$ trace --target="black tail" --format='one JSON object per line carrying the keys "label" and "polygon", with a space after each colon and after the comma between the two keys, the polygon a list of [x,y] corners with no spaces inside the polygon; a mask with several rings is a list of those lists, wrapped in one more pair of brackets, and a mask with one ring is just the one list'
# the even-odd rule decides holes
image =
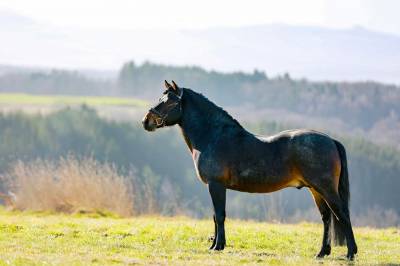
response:
{"label": "black tail", "polygon": [[[344,146],[339,142],[335,140],[335,143],[337,147],[341,161],[341,170],[340,174],[338,192],[339,190],[339,195],[342,201],[343,206],[343,210],[349,219],[349,212],[350,190],[348,172],[346,152]],[[336,245],[346,245],[346,239],[345,234],[340,226],[340,224],[335,215],[331,212],[331,224],[330,229],[332,239]]]}

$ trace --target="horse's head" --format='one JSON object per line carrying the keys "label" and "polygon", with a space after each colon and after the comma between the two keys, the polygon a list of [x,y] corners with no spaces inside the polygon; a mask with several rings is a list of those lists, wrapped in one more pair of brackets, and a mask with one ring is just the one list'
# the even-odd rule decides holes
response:
{"label": "horse's head", "polygon": [[142,122],[144,129],[148,131],[154,131],[155,129],[174,125],[180,121],[182,114],[182,109],[181,100],[183,92],[183,89],[178,87],[178,85],[172,80],[172,85],[165,81],[165,85],[166,89],[163,93],[162,97],[159,99],[158,103],[151,108],[150,109],[143,119]]}

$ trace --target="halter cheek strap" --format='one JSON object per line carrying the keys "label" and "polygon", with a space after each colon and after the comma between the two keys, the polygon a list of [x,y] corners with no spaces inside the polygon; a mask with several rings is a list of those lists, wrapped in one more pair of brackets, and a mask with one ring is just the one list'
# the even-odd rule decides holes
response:
{"label": "halter cheek strap", "polygon": [[167,114],[163,116],[160,112],[153,108],[152,107],[149,111],[157,116],[155,118],[156,125],[157,127],[164,126],[165,124],[165,118],[167,118]]}
{"label": "halter cheek strap", "polygon": [[167,119],[170,112],[174,110],[178,105],[179,107],[179,112],[183,111],[182,110],[181,102],[180,101],[182,97],[183,91],[183,89],[181,89],[181,93],[179,96],[175,94],[173,94],[178,100],[177,102],[168,106],[168,107],[172,106],[164,116],[161,112],[160,112],[154,108],[152,108],[148,111],[151,113],[155,114],[156,116],[155,121],[158,128],[166,125],[166,119]]}

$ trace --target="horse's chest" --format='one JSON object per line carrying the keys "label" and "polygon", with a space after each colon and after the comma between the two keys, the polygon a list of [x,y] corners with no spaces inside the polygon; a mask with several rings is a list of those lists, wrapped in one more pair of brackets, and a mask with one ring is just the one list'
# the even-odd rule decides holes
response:
{"label": "horse's chest", "polygon": [[200,160],[201,152],[195,149],[193,149],[192,152],[192,158],[194,163],[196,174],[199,179],[205,183],[207,183],[206,179],[200,174]]}
{"label": "horse's chest", "polygon": [[218,179],[221,175],[222,171],[222,167],[221,163],[212,156],[209,151],[206,151],[202,152],[198,150],[194,149],[192,151],[192,156],[197,176],[202,182],[207,183],[212,179]]}

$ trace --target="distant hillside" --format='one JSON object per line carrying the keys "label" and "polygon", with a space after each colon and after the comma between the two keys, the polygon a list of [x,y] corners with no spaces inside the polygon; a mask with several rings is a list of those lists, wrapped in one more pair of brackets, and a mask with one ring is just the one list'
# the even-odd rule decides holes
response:
{"label": "distant hillside", "polygon": [[382,143],[400,148],[400,87],[374,82],[314,82],[304,79],[294,79],[287,73],[283,75],[270,78],[266,72],[254,71],[250,73],[242,72],[226,72],[208,71],[200,67],[174,66],[160,65],[147,62],[139,65],[131,61],[124,64],[119,73],[118,78],[110,79],[101,79],[76,71],[54,70],[37,70],[15,69],[0,76],[0,92],[58,95],[126,96],[154,101],[159,97],[163,89],[163,79],[174,79],[181,86],[188,87],[205,94],[209,98],[225,108],[241,121],[259,122],[265,120],[273,120],[299,127],[313,128],[344,135],[362,136],[376,143]]}
{"label": "distant hillside", "polygon": [[309,127],[341,134],[361,135],[375,142],[389,144],[400,148],[400,87],[373,82],[312,82],[305,79],[298,80],[294,79],[288,74],[270,79],[265,72],[256,71],[249,73],[238,72],[226,73],[207,71],[198,67],[185,67],[158,65],[149,63],[138,65],[131,62],[125,64],[120,73],[118,84],[121,93],[137,97],[141,95],[153,100],[159,96],[162,90],[160,82],[165,79],[175,79],[181,86],[191,88],[203,93],[213,101],[226,108],[242,121],[259,122],[265,120],[275,120],[298,127]]}
{"label": "distant hillside", "polygon": [[321,80],[374,80],[400,83],[399,71],[400,67],[400,37],[371,31],[360,27],[356,28],[341,30],[313,27],[298,27],[277,24],[279,25],[263,25],[239,28],[228,28],[212,29],[201,31],[192,31],[185,33],[190,37],[200,40],[206,40],[209,45],[204,53],[204,57],[209,53],[215,57],[213,68],[222,69],[239,69],[250,70],[256,68],[275,73],[289,72],[296,77],[304,77]]}
{"label": "distant hillside", "polygon": [[283,25],[260,25],[237,28],[212,28],[204,30],[190,30],[177,31],[155,30],[146,31],[91,30],[76,28],[62,28],[40,22],[12,13],[0,12],[0,30],[2,34],[2,48],[0,52],[1,64],[49,66],[74,69],[80,68],[109,69],[117,69],[122,63],[131,58],[141,62],[148,60],[163,63],[185,65],[198,65],[208,69],[216,69],[224,71],[233,71],[240,70],[251,71],[256,68],[273,75],[289,72],[296,78],[306,77],[313,80],[346,80],[350,81],[371,80],[400,84],[400,36],[385,34],[358,27],[349,29],[333,29],[312,27]]}

